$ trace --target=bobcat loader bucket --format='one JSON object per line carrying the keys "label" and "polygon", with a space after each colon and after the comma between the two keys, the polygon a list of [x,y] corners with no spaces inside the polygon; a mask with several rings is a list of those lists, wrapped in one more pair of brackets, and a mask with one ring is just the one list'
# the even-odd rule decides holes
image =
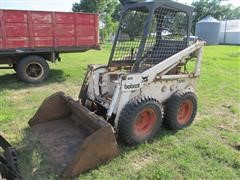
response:
{"label": "bobcat loader bucket", "polygon": [[56,167],[62,171],[61,175],[63,178],[74,177],[83,172],[91,169],[109,160],[118,155],[118,148],[114,133],[111,125],[92,112],[69,97],[65,96],[63,92],[58,92],[45,100],[35,115],[29,122],[34,135],[38,138],[44,149],[45,149],[50,161],[53,162]]}

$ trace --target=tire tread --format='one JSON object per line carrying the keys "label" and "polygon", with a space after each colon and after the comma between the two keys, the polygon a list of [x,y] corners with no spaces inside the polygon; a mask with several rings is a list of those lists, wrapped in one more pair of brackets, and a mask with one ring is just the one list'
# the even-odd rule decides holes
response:
{"label": "tire tread", "polygon": [[140,143],[142,142],[139,142],[134,138],[132,136],[129,129],[131,125],[131,120],[133,120],[139,108],[149,103],[149,104],[153,104],[159,107],[161,113],[160,117],[161,117],[160,121],[158,118],[158,123],[156,128],[155,128],[153,133],[151,133],[149,137],[145,140],[149,140],[153,138],[158,131],[162,123],[162,111],[161,104],[154,98],[150,96],[137,96],[130,100],[125,106],[122,111],[119,119],[119,123],[118,127],[119,133],[120,138],[122,138],[126,144],[131,145],[135,145]]}
{"label": "tire tread", "polygon": [[[196,115],[197,111],[197,97],[193,91],[189,90],[185,90],[183,91],[179,91],[177,92],[172,96],[170,98],[167,102],[165,110],[165,115],[164,120],[167,126],[171,129],[175,131],[180,130],[186,127],[191,125]],[[177,111],[182,100],[182,99],[186,97],[190,97],[193,103],[193,113],[191,117],[191,118],[186,125],[181,126],[181,125],[177,123]]]}

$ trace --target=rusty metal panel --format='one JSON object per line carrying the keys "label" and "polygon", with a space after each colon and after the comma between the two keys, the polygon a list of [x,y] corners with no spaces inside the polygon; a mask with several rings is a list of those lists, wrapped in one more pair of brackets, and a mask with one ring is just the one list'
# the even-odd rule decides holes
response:
{"label": "rusty metal panel", "polygon": [[6,33],[8,38],[13,37],[20,37],[18,38],[24,37],[28,37],[28,28],[26,23],[7,23],[5,24],[6,28]]}
{"label": "rusty metal panel", "polygon": [[36,47],[49,47],[53,46],[53,37],[34,37],[33,40],[35,48]]}
{"label": "rusty metal panel", "polygon": [[[78,35],[77,38],[79,44],[89,45],[94,44],[97,42],[98,42],[98,29],[96,29],[96,26],[98,26],[98,22],[96,22],[94,15],[80,15],[80,14],[76,16],[77,32]],[[88,16],[93,18],[87,18]]]}
{"label": "rusty metal panel", "polygon": [[99,47],[98,34],[98,15],[94,14],[86,13],[78,13],[56,12],[27,11],[14,10],[0,10],[0,51],[11,49],[20,48],[48,48],[55,47],[53,48],[70,47]]}
{"label": "rusty metal panel", "polygon": [[113,129],[111,125],[89,110],[63,93],[59,92],[54,94],[45,100],[33,118],[29,121],[32,131],[44,148],[49,160],[59,172],[60,170],[62,178],[74,177],[78,175],[78,174],[96,167],[110,160],[118,155],[118,147]]}
{"label": "rusty metal panel", "polygon": [[3,10],[4,21],[8,23],[27,23],[27,11],[22,11],[6,10],[8,11]]}
{"label": "rusty metal panel", "polygon": [[29,34],[28,30],[27,21],[27,12],[25,11],[18,11],[16,12],[11,10],[9,11],[3,11],[3,17],[5,34],[6,42],[5,46],[8,48],[15,48],[16,46],[25,48],[29,46],[29,39],[28,34]]}
{"label": "rusty metal panel", "polygon": [[52,13],[50,12],[34,12],[34,11],[29,13],[30,17],[29,18],[29,22],[31,22],[31,27],[33,35],[32,44],[34,44],[34,47],[49,47],[54,46],[54,34],[53,20]]}
{"label": "rusty metal panel", "polygon": [[32,25],[32,30],[34,38],[35,37],[48,37],[48,36],[52,37],[53,35],[53,28],[51,24],[37,24],[33,26]]}
{"label": "rusty metal panel", "polygon": [[56,23],[59,24],[74,24],[75,22],[75,17],[74,13],[61,13],[57,12],[55,13],[56,19]]}
{"label": "rusty metal panel", "polygon": [[[60,38],[61,37],[57,38],[56,45],[59,46],[74,46],[75,44],[75,38],[73,37],[62,37]],[[83,45],[85,44],[80,44]]]}
{"label": "rusty metal panel", "polygon": [[11,49],[12,48],[21,47],[25,48],[29,47],[29,39],[26,37],[19,37],[21,38],[16,37],[10,38],[10,37],[6,39],[7,43],[6,44],[7,47]]}
{"label": "rusty metal panel", "polygon": [[31,12],[31,20],[33,24],[51,24],[53,22],[51,12]]}
{"label": "rusty metal panel", "polygon": [[3,21],[2,18],[3,20],[2,16],[2,12],[0,9],[0,49],[4,48],[3,47]]}
{"label": "rusty metal panel", "polygon": [[60,31],[56,31],[55,36],[56,34],[57,39],[59,37],[74,37],[75,32],[74,25],[72,24],[68,25],[64,24],[56,24],[56,25],[55,29]]}

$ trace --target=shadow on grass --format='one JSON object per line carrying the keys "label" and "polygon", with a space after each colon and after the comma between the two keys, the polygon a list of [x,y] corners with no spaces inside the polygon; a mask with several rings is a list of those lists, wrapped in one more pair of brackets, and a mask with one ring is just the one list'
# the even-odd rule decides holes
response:
{"label": "shadow on grass", "polygon": [[67,76],[66,76],[62,70],[56,70],[54,69],[50,71],[50,73],[49,77],[45,82],[38,84],[28,84],[20,81],[18,78],[16,73],[10,74],[0,75],[0,92],[1,90],[14,89],[23,89],[31,87],[38,87],[46,85],[53,83],[60,83],[65,81]]}
{"label": "shadow on grass", "polygon": [[[173,136],[177,133],[174,131],[173,131],[166,127],[166,125],[163,125],[160,129],[159,131],[154,138],[148,141],[147,143],[151,145],[152,144],[156,141],[158,141],[167,136]],[[125,144],[120,138],[117,139],[118,143],[120,152],[120,155],[125,153],[128,152],[140,149],[141,148],[143,144],[141,144],[134,146],[130,146],[130,147]]]}

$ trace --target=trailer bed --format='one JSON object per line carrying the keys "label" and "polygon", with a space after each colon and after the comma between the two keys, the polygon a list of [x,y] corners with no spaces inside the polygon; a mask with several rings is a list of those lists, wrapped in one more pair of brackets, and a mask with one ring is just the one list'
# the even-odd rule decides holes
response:
{"label": "trailer bed", "polygon": [[82,51],[94,48],[99,48],[98,31],[98,24],[99,19],[97,14],[85,13],[52,12],[34,11],[6,10],[0,10],[0,53],[18,52],[25,51],[48,51],[67,52]]}

